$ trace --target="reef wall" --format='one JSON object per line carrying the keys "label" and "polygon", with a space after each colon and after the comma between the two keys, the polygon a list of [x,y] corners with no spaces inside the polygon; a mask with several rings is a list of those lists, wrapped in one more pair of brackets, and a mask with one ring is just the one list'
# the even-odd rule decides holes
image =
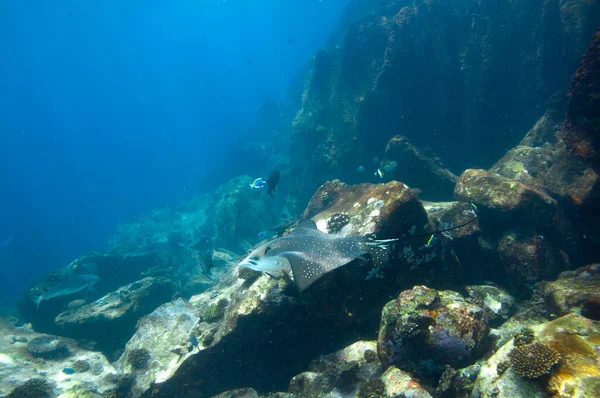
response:
{"label": "reef wall", "polygon": [[302,209],[315,189],[326,180],[339,178],[347,182],[357,182],[356,168],[361,165],[370,166],[374,157],[381,157],[389,139],[398,134],[407,137],[417,146],[426,147],[444,160],[448,168],[459,175],[466,168],[487,167],[521,139],[523,135],[544,112],[551,97],[557,93],[564,95],[568,82],[600,21],[600,3],[589,0],[516,0],[511,2],[419,0],[391,0],[385,1],[357,0],[349,7],[348,16],[328,45],[316,55],[291,132],[290,188],[298,210]]}

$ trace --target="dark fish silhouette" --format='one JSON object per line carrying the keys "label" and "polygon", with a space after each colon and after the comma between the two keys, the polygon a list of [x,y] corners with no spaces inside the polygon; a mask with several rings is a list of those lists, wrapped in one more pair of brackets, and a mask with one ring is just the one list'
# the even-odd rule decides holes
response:
{"label": "dark fish silhouette", "polygon": [[268,179],[267,180],[268,191],[267,193],[273,198],[274,198],[273,193],[279,181],[280,177],[280,173],[278,170],[274,170],[270,175]]}

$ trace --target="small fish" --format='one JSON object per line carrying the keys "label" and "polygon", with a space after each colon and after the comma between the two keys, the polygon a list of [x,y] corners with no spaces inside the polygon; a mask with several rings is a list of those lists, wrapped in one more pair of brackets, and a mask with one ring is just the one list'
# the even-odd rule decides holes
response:
{"label": "small fish", "polygon": [[357,173],[361,173],[364,172],[365,168],[362,164],[361,166],[360,166],[356,169]]}
{"label": "small fish", "polygon": [[36,305],[36,310],[38,310],[41,302],[54,298],[71,295],[87,289],[91,289],[94,284],[100,279],[97,276],[89,274],[69,274],[62,281],[51,287],[41,295],[33,299]]}
{"label": "small fish", "polygon": [[379,176],[379,178],[383,178],[384,174],[382,170],[379,167],[374,174],[375,176]]}
{"label": "small fish", "polygon": [[267,183],[262,177],[256,179],[250,184],[249,185],[251,189],[260,189],[264,187]]}
{"label": "small fish", "polygon": [[198,340],[197,339],[193,332],[191,332],[189,336],[189,341],[192,345],[195,349],[196,348],[200,349]]}
{"label": "small fish", "polygon": [[64,367],[66,368],[63,368],[62,372],[68,375],[71,375],[75,373],[75,370],[74,369],[69,367]]}
{"label": "small fish", "polygon": [[398,164],[396,161],[390,161],[392,162],[388,162],[384,167],[384,170],[388,172],[390,172],[396,168]]}
{"label": "small fish", "polygon": [[430,238],[428,240],[425,246],[426,248],[430,248],[434,245],[436,240],[435,235],[436,234],[432,234]]}
{"label": "small fish", "polygon": [[259,241],[261,241],[267,238],[269,234],[269,231],[261,231],[257,236]]}
{"label": "small fish", "polygon": [[471,202],[470,205],[472,209],[476,216],[479,216],[479,211],[477,207],[474,203]]}
{"label": "small fish", "polygon": [[279,181],[280,177],[280,173],[278,170],[274,170],[270,175],[267,180],[266,183],[268,187],[268,191],[267,194],[271,196],[274,200],[273,192],[275,192],[275,189]]}

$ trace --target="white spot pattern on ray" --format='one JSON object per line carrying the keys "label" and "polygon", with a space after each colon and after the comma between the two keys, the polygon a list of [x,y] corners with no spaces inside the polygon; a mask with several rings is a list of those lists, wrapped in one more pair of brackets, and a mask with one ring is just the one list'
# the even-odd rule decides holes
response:
{"label": "white spot pattern on ray", "polygon": [[349,263],[368,253],[372,254],[376,263],[381,261],[382,254],[387,256],[388,251],[378,247],[373,247],[366,245],[367,240],[364,236],[352,237],[339,237],[320,232],[312,220],[307,220],[298,225],[289,235],[274,240],[255,249],[248,257],[257,261],[261,259],[274,256],[283,257],[289,261],[297,287],[301,291],[308,287],[323,275]]}

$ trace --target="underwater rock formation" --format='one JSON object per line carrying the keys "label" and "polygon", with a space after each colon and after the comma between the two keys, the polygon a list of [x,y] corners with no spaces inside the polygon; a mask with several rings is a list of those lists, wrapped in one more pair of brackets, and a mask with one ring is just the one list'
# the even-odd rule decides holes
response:
{"label": "underwater rock formation", "polygon": [[376,353],[378,343],[369,341],[359,341],[337,352],[319,357],[312,362],[309,370],[293,377],[289,386],[289,392],[296,396],[309,398],[314,397],[333,396],[350,396],[359,398],[380,397],[393,397],[401,395],[417,398],[431,398],[430,394],[414,379],[407,373],[393,366],[385,370]]}
{"label": "underwater rock formation", "polygon": [[397,166],[385,173],[385,177],[404,182],[409,186],[418,188],[421,192],[420,196],[427,200],[437,201],[452,200],[454,187],[458,177],[441,165],[441,160],[435,158],[424,153],[424,151],[418,148],[409,142],[407,138],[397,135],[390,139],[385,149],[382,162],[384,164],[391,162],[396,162]]}
{"label": "underwater rock formation", "polygon": [[139,320],[136,331],[132,338],[128,341],[123,354],[116,363],[116,367],[122,371],[135,375],[135,379],[131,390],[134,396],[138,396],[151,387],[152,383],[159,383],[171,377],[181,361],[186,360],[197,347],[192,345],[190,337],[193,333],[193,327],[198,322],[199,318],[192,306],[182,299],[162,305],[149,315]]}
{"label": "underwater rock formation", "polygon": [[[424,283],[441,287],[449,287],[459,281],[464,281],[465,275],[477,275],[483,272],[482,261],[481,233],[478,214],[470,204],[462,202],[433,202],[421,201],[429,219],[427,231],[435,234],[425,236],[424,246],[419,247],[415,238],[410,245],[417,245],[417,249],[409,252],[404,248],[399,256],[399,261],[403,262],[409,259],[411,273],[419,279],[414,279],[416,283]],[[416,259],[424,253],[427,265],[423,266]]]}
{"label": "underwater rock formation", "polygon": [[90,339],[96,342],[101,351],[109,353],[122,348],[133,334],[136,323],[140,317],[150,313],[157,307],[171,299],[176,290],[176,285],[172,280],[165,278],[156,278],[148,277],[123,287],[93,302],[77,308],[60,313],[56,318],[55,322],[60,334],[81,339]]}
{"label": "underwater rock formation", "polygon": [[[291,137],[290,188],[298,211],[315,189],[325,181],[336,178],[352,182],[357,165],[369,165],[375,156],[381,157],[388,140],[398,134],[405,136],[417,147],[428,146],[453,170],[486,166],[492,159],[502,157],[503,148],[512,146],[535,121],[548,100],[563,89],[564,83],[573,73],[600,21],[600,4],[586,0],[558,1],[531,0],[491,3],[474,0],[464,2],[391,0],[382,2],[359,2],[363,9],[346,20],[325,48],[316,55],[293,126]],[[425,188],[415,183],[413,188]]]}
{"label": "underwater rock formation", "polygon": [[561,316],[573,312],[596,321],[600,321],[600,264],[593,264],[588,266],[580,268],[574,271],[567,271],[562,273],[557,280],[548,283],[543,286],[543,293],[549,310]]}
{"label": "underwater rock formation", "polygon": [[446,365],[454,366],[467,364],[483,353],[486,345],[486,339],[489,329],[483,308],[466,300],[458,293],[451,291],[438,291],[422,286],[417,286],[409,290],[404,291],[394,300],[387,303],[383,309],[377,347],[379,355],[384,365],[395,365],[416,375],[426,378],[438,378]]}
{"label": "underwater rock formation", "polygon": [[356,396],[359,391],[364,390],[371,383],[382,375],[384,369],[377,355],[377,347],[375,342],[367,341],[359,341],[337,352],[320,357],[311,363],[309,370],[293,377],[290,382],[289,392],[304,397],[316,397],[328,395],[337,396]]}
{"label": "underwater rock formation", "polygon": [[[189,299],[198,319],[193,328],[193,338],[197,343],[177,348],[183,335],[170,343],[180,356],[176,360],[164,358],[154,363],[151,358],[147,369],[137,373],[146,375],[142,381],[136,380],[135,389],[140,393],[152,390],[156,396],[184,395],[192,391],[200,397],[243,386],[250,386],[258,391],[281,391],[293,375],[302,372],[314,358],[353,342],[353,337],[361,333],[373,333],[379,323],[379,310],[397,289],[396,275],[403,275],[402,267],[389,267],[389,278],[368,278],[373,270],[369,262],[355,261],[333,272],[329,273],[299,295],[288,276],[274,278],[238,267],[222,277],[218,285]],[[312,217],[325,226],[330,214],[346,211],[351,221],[338,234],[356,234],[376,232],[380,236],[394,236],[398,231],[407,233],[427,224],[427,216],[412,190],[400,183],[348,186],[335,181],[325,184],[315,195],[304,214],[306,218]],[[155,342],[154,338],[143,339],[134,337],[127,348],[147,348],[153,358],[152,347],[143,345],[145,340]],[[297,340],[310,341],[315,343],[300,347],[288,342]],[[164,327],[158,322],[152,327],[159,331]],[[164,351],[165,342],[154,345]],[[226,378],[217,376],[223,374],[231,375]],[[215,368],[209,364],[221,364]]]}
{"label": "underwater rock formation", "polygon": [[522,233],[522,231],[512,231],[501,237],[497,249],[500,257],[504,265],[504,269],[509,279],[517,286],[528,289],[532,289],[534,284],[542,280],[547,280],[555,278],[558,274],[566,268],[564,259],[556,248],[543,235],[535,234]]}
{"label": "underwater rock formation", "polygon": [[505,291],[495,286],[481,285],[470,285],[465,287],[465,289],[470,298],[481,303],[486,313],[486,317],[488,322],[491,327],[498,327],[507,320],[513,313],[515,309],[515,299]]}
{"label": "underwater rock formation", "polygon": [[[84,296],[89,300],[94,300],[105,294],[115,291],[125,284],[129,284],[141,279],[143,273],[153,267],[166,264],[152,251],[137,252],[126,257],[109,251],[108,253],[91,252],[78,257],[65,268],[59,271],[50,273],[32,286],[24,295],[17,305],[20,314],[26,321],[31,322],[36,330],[43,331],[55,331],[55,317],[69,307],[71,302],[81,300]],[[71,274],[82,274],[80,273],[98,276],[98,280],[94,285],[94,292],[89,291],[82,291],[70,294],[61,295],[42,302],[38,309],[33,299],[42,294],[65,279]]]}
{"label": "underwater rock formation", "polygon": [[512,340],[501,347],[482,366],[472,392],[473,396],[484,396],[493,392],[496,397],[501,398],[528,396],[544,396],[565,394],[576,397],[587,397],[597,396],[598,390],[598,379],[600,375],[600,354],[597,349],[597,342],[600,337],[598,330],[599,323],[574,314],[570,314],[550,322],[537,325],[531,328],[534,335],[534,343],[543,344],[559,355],[561,359],[558,365],[549,368],[547,376],[536,381],[532,381],[519,375],[511,366],[509,355],[515,347]]}
{"label": "underwater rock formation", "polygon": [[597,111],[598,103],[597,95],[600,78],[600,55],[598,51],[600,40],[600,31],[597,31],[572,78],[567,95],[557,94],[544,114],[518,145],[510,151],[492,167],[491,172],[519,181],[549,194],[559,202],[560,217],[553,221],[556,237],[551,244],[561,249],[566,257],[572,258],[572,262],[579,266],[596,260],[591,254],[597,244],[597,238],[600,234],[597,223],[600,193],[599,188],[600,144],[597,138],[600,134]]}
{"label": "underwater rock formation", "polygon": [[[0,318],[0,396],[19,397],[40,397],[67,396],[90,398],[112,393],[120,387],[115,383],[117,372],[109,362],[102,354],[86,350],[80,347],[73,340],[55,336],[41,335],[32,331],[30,325],[16,326],[14,321],[3,315]],[[57,347],[61,352],[56,352]]]}
{"label": "underwater rock formation", "polygon": [[300,220],[312,219],[321,231],[328,232],[327,226],[332,216],[342,213],[349,215],[349,221],[336,233],[341,236],[353,236],[375,234],[378,239],[397,238],[409,233],[409,231],[421,231],[427,222],[427,217],[422,205],[417,198],[417,192],[400,182],[392,181],[386,184],[369,184],[347,185],[338,180],[325,182],[314,194]]}
{"label": "underwater rock formation", "polygon": [[468,169],[460,177],[454,191],[456,198],[463,201],[475,203],[481,213],[482,219],[490,225],[494,225],[496,230],[509,226],[518,225],[525,222],[529,225],[533,225],[543,228],[548,228],[556,211],[557,202],[544,192],[521,183],[484,170],[478,170]]}

